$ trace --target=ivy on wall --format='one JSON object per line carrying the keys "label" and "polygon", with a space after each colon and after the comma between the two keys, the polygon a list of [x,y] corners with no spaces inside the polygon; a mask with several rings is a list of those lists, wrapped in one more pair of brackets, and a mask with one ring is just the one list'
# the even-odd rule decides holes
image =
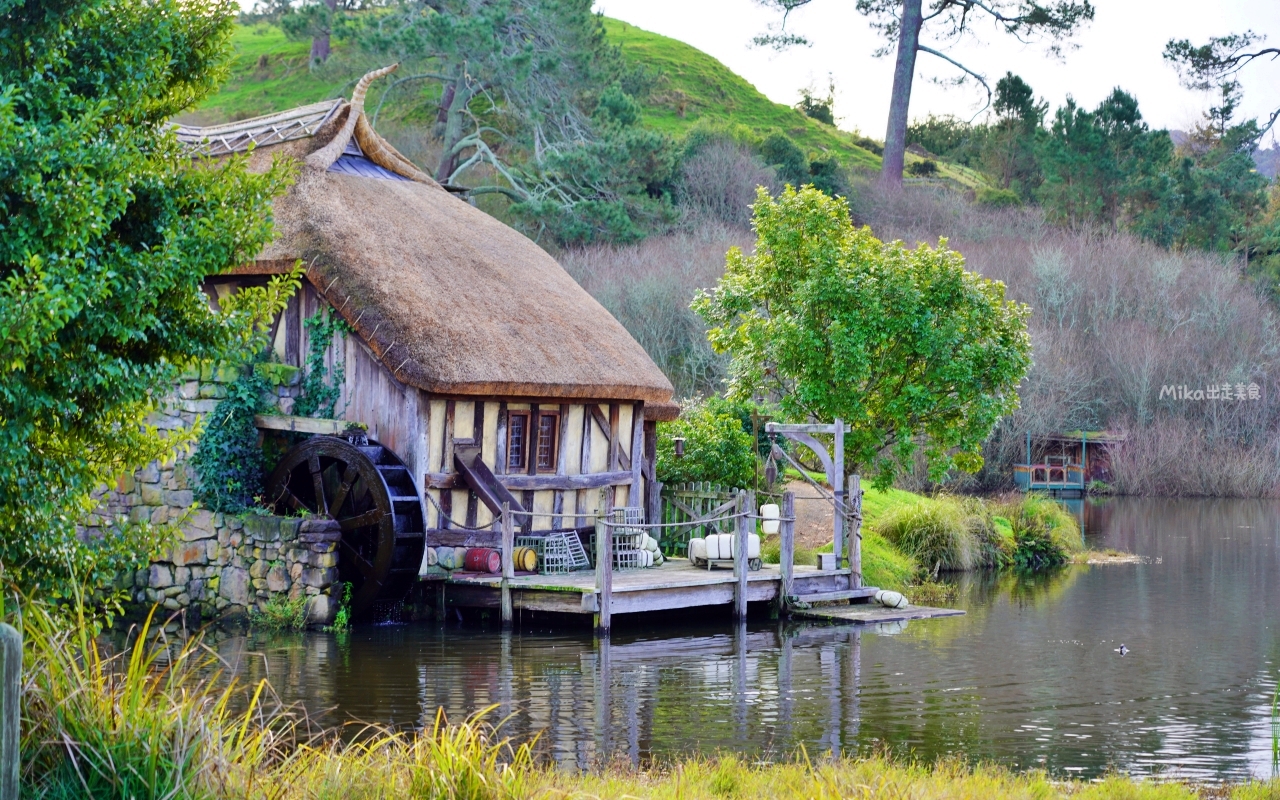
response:
{"label": "ivy on wall", "polygon": [[339,316],[323,309],[305,320],[309,335],[309,343],[301,389],[301,395],[295,402],[293,409],[295,415],[323,418],[334,418],[336,405],[345,377],[344,365],[335,362],[331,370],[326,369],[325,355],[336,335],[341,334],[344,340],[351,327]]}

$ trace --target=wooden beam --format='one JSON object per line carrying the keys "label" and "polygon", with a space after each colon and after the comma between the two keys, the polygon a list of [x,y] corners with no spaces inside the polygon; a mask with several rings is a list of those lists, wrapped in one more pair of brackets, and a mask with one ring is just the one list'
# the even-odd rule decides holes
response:
{"label": "wooden beam", "polygon": [[[543,474],[539,475],[511,474],[494,476],[495,483],[512,492],[519,491],[571,491],[604,488],[610,486],[625,485],[630,483],[633,476],[630,471],[614,471],[610,472],[571,475],[561,475]],[[437,489],[467,488],[465,481],[456,473],[425,473],[423,484],[424,488]]]}
{"label": "wooden beam", "polygon": [[[644,436],[644,406],[642,402],[633,405],[632,424],[632,433],[628,467],[632,474],[628,505],[635,507],[644,507],[642,496],[642,475]],[[645,522],[653,524],[656,520],[646,518]]]}
{"label": "wooden beam", "polygon": [[612,433],[607,419],[598,404],[590,404],[585,407],[590,416],[596,423],[609,441],[612,442]]}
{"label": "wooden beam", "polygon": [[514,528],[510,502],[504,502],[501,511],[501,566],[502,572],[501,595],[501,621],[504,628],[510,628],[513,621],[512,598],[511,593],[510,580],[514,578],[514,563],[513,559],[514,541]]}
{"label": "wooden beam", "polygon": [[501,534],[496,531],[468,531],[456,529],[446,529],[439,528],[427,530],[425,535],[428,546],[475,547],[483,547],[496,548],[500,546]]}
{"label": "wooden beam", "polygon": [[[835,424],[787,424],[768,422],[765,427],[766,433],[820,433],[831,434],[835,432]],[[850,432],[852,427],[848,424],[843,424],[844,432]]]}
{"label": "wooden beam", "polygon": [[795,496],[793,492],[784,492],[781,513],[782,520],[780,524],[780,562],[781,584],[779,595],[779,610],[785,612],[790,598],[794,593],[794,562]]}
{"label": "wooden beam", "polygon": [[368,430],[364,424],[343,420],[321,419],[308,417],[264,414],[254,415],[254,425],[259,429],[284,431],[313,434],[339,435],[353,427]]}
{"label": "wooden beam", "polygon": [[496,516],[502,515],[503,503],[509,503],[511,508],[528,511],[514,496],[493,474],[484,463],[478,452],[469,464],[460,454],[455,454],[453,459],[456,472],[479,500]]}
{"label": "wooden beam", "polygon": [[597,633],[608,634],[611,626],[612,602],[612,538],[610,529],[604,524],[603,520],[598,519],[595,526],[596,538],[595,553],[596,557],[595,580],[598,608],[595,617],[595,628]]}
{"label": "wooden beam", "polygon": [[743,515],[736,519],[736,537],[734,557],[734,568],[736,577],[735,602],[735,618],[741,622],[747,620],[748,592],[749,552],[748,547],[750,530],[754,525],[754,520],[747,515],[755,513],[754,504],[754,492],[743,492],[738,495],[738,512]]}

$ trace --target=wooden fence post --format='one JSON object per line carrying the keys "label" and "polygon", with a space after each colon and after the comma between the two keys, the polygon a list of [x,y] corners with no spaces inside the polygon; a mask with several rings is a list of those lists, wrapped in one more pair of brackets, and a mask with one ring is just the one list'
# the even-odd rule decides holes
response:
{"label": "wooden fence post", "polygon": [[780,536],[780,558],[781,584],[779,598],[779,608],[781,612],[786,610],[794,593],[794,509],[795,497],[794,492],[784,492],[781,511]]}
{"label": "wooden fence post", "polygon": [[605,525],[603,518],[598,516],[595,525],[596,545],[595,549],[596,559],[595,581],[597,597],[597,610],[595,616],[595,628],[597,632],[607,634],[611,626],[612,559],[612,529]]}
{"label": "wooden fence post", "polygon": [[735,595],[735,618],[741,621],[747,618],[748,561],[748,550],[749,534],[754,525],[754,519],[750,517],[757,512],[754,506],[754,492],[741,492],[737,506],[740,515],[736,521],[736,540],[734,550],[734,568],[737,581]]}
{"label": "wooden fence post", "polygon": [[513,622],[513,609],[510,582],[514,577],[514,562],[513,558],[514,544],[514,525],[509,502],[504,502],[502,509],[501,542],[501,616],[503,628],[510,628]]}
{"label": "wooden fence post", "polygon": [[0,622],[0,679],[3,683],[0,687],[0,800],[17,800],[19,793],[20,755],[20,724],[22,649],[21,635],[14,627]]}
{"label": "wooden fence post", "polygon": [[849,585],[851,589],[857,589],[862,587],[861,566],[861,549],[862,537],[861,533],[862,517],[862,492],[860,486],[860,476],[855,474],[849,477],[848,484],[849,488],[847,502],[851,512],[851,517],[848,535],[849,541],[850,564],[851,572]]}
{"label": "wooden fence post", "polygon": [[844,422],[837,417],[833,424],[834,439],[833,456],[831,464],[833,474],[828,475],[834,497],[833,519],[834,525],[833,548],[837,570],[844,567],[843,559],[848,555],[845,549],[845,530],[843,513],[845,500],[844,491]]}

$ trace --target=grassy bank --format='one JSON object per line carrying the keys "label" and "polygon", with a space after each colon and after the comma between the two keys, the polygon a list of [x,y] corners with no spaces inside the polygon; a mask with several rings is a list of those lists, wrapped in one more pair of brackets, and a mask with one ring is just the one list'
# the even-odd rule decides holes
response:
{"label": "grassy bank", "polygon": [[[862,563],[865,584],[909,593],[943,573],[1005,568],[1038,569],[1065,563],[1085,552],[1083,537],[1074,517],[1053,500],[1037,496],[1020,496],[1002,499],[939,495],[932,497],[893,488],[885,490],[867,489],[863,498]],[[765,543],[765,560],[777,561],[777,543]],[[812,553],[796,552],[797,563],[812,562]],[[830,552],[830,544],[821,549]]]}
{"label": "grassy bank", "polygon": [[[195,639],[180,643],[146,638],[125,657],[105,658],[82,621],[53,616],[29,603],[23,618],[27,647],[27,680],[23,730],[23,796],[34,798],[179,798],[268,800],[338,798],[468,798],[476,800],[518,798],[835,798],[839,797],[984,798],[1189,798],[1197,796],[1193,786],[1139,783],[1118,776],[1096,784],[1054,781],[1040,772],[1017,773],[955,760],[929,765],[884,758],[831,758],[801,752],[775,763],[749,762],[737,756],[691,757],[639,768],[614,767],[587,774],[557,772],[539,758],[538,742],[516,743],[503,739],[482,719],[450,724],[441,719],[421,733],[399,733],[374,726],[344,740],[331,732],[309,733],[302,719],[281,708],[265,683],[242,687],[210,677],[217,662]],[[1214,795],[1245,799],[1280,796],[1280,783],[1231,787]]]}

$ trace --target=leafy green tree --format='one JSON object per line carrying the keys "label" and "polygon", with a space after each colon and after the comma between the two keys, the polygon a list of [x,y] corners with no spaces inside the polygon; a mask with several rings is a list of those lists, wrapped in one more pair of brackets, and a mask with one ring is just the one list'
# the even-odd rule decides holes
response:
{"label": "leafy green tree", "polygon": [[997,82],[993,107],[998,118],[984,138],[981,159],[986,172],[994,178],[1000,188],[1011,189],[1024,199],[1029,199],[1042,180],[1042,174],[1037,157],[1037,149],[1048,104],[1044,101],[1036,102],[1032,88],[1023,80],[1010,72]]}
{"label": "leafy green tree", "polygon": [[1172,144],[1166,131],[1150,131],[1140,112],[1136,98],[1117,88],[1092,111],[1081,108],[1071,97],[1056,113],[1041,152],[1040,162],[1044,170],[1044,182],[1038,194],[1050,218],[1073,225],[1100,224],[1116,227],[1145,208],[1157,208],[1166,202],[1167,186],[1159,178],[1171,158]]}
{"label": "leafy green tree", "polygon": [[[755,477],[756,459],[753,449],[752,435],[746,431],[734,407],[719,398],[709,398],[685,403],[678,420],[659,424],[657,450],[656,473],[662,483],[710,482],[739,489],[752,487]],[[677,437],[685,439],[683,457],[676,458],[674,441]]]}
{"label": "leafy green tree", "polygon": [[236,5],[224,0],[0,0],[0,334],[0,558],[6,577],[31,592],[66,592],[70,576],[101,585],[118,569],[149,555],[145,525],[87,542],[76,536],[76,522],[94,506],[92,491],[156,458],[166,458],[180,442],[144,422],[183,369],[237,347],[241,316],[212,314],[200,285],[203,278],[254,257],[271,233],[270,201],[288,178],[282,167],[251,175],[240,161],[195,166],[164,123],[212,92],[224,72]]}
{"label": "leafy green tree", "polygon": [[1031,349],[1026,327],[1029,309],[1006,299],[1003,284],[966,272],[960,255],[944,246],[908,249],[900,242],[885,243],[851,224],[846,202],[808,188],[786,190],[776,200],[761,191],[754,207],[755,251],[750,257],[737,248],[729,251],[725,275],[714,290],[700,293],[693,306],[707,321],[712,347],[731,356],[729,397],[747,398],[760,394],[777,399],[785,415],[795,419],[845,420],[852,429],[845,439],[848,469],[873,473],[880,485],[887,485],[921,449],[935,480],[953,466],[970,471],[980,468],[982,444],[1000,418],[1018,408],[1017,387],[1030,366]]}

